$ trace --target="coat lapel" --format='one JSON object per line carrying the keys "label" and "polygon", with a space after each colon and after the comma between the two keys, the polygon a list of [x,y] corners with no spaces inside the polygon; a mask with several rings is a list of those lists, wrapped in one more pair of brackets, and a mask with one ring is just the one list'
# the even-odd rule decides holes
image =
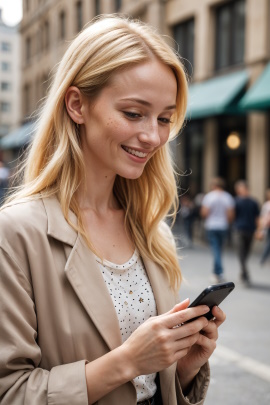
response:
{"label": "coat lapel", "polygon": [[[59,203],[56,197],[43,199],[43,201],[48,219],[48,234],[64,243],[64,247],[67,259],[65,270],[66,276],[85,309],[111,351],[122,343],[118,319],[115,309],[102,275],[100,271],[94,255],[79,235],[67,222],[64,217]],[[76,216],[70,211],[70,220],[76,223]]]}
{"label": "coat lapel", "polygon": [[88,314],[108,346],[111,350],[119,346],[122,342],[118,319],[113,303],[94,255],[87,246],[85,242],[79,236],[69,256],[66,266],[65,271],[68,279]]}

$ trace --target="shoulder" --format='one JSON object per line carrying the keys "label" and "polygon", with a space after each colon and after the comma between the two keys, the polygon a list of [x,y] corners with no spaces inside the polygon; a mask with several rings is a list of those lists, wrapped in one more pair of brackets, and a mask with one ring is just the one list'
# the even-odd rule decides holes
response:
{"label": "shoulder", "polygon": [[162,235],[164,237],[170,241],[173,245],[175,245],[175,241],[174,236],[172,232],[171,227],[165,221],[161,221],[159,225],[159,231]]}
{"label": "shoulder", "polygon": [[0,244],[3,248],[7,244],[18,242],[18,238],[25,238],[29,239],[34,238],[37,234],[37,232],[46,232],[47,228],[47,218],[42,199],[37,199],[12,202],[10,204],[0,211]]}
{"label": "shoulder", "polygon": [[202,205],[205,205],[210,202],[213,198],[215,196],[214,191],[211,191],[205,195],[202,200]]}
{"label": "shoulder", "polygon": [[234,206],[235,204],[235,200],[231,194],[225,191],[223,193],[223,197],[230,206]]}

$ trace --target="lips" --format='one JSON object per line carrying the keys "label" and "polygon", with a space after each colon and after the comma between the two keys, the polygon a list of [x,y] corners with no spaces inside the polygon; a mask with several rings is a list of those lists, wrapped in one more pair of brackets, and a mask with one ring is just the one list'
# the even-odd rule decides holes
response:
{"label": "lips", "polygon": [[121,147],[128,153],[140,158],[145,158],[148,154],[149,153],[145,153],[128,147],[124,146]]}

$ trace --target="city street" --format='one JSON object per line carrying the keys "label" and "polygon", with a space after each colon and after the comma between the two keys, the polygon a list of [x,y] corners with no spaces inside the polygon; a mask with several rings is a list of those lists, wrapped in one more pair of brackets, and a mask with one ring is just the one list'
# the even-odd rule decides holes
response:
{"label": "city street", "polygon": [[[210,362],[211,368],[211,382],[205,405],[268,405],[270,401],[270,260],[261,268],[259,261],[261,246],[257,244],[254,249],[249,261],[250,274],[252,282],[248,288],[239,281],[239,264],[232,247],[227,247],[224,252],[224,264],[226,281],[234,281],[236,288],[231,294],[220,306],[227,314],[227,321],[221,326],[217,348]],[[196,242],[192,248],[184,248],[179,251],[182,258],[180,263],[184,279],[180,291],[181,299],[188,297],[192,300],[206,287],[211,284],[210,279],[212,267],[212,257],[208,246],[203,242]],[[179,236],[179,230],[175,230],[175,234]],[[178,245],[183,245],[180,238]]]}

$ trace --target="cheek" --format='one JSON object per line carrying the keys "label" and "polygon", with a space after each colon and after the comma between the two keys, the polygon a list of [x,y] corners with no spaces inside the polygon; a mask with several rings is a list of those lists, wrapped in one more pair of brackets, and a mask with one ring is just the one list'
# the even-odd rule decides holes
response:
{"label": "cheek", "polygon": [[160,146],[161,146],[165,145],[168,141],[169,140],[170,130],[166,130],[168,131],[163,131],[165,132],[161,134],[160,141]]}

